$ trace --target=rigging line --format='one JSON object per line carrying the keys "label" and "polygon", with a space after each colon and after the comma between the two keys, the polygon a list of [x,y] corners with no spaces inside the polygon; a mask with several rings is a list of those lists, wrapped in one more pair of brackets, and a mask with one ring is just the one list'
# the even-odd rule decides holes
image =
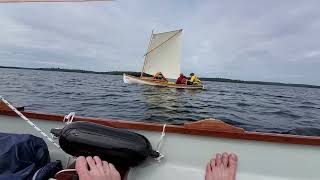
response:
{"label": "rigging line", "polygon": [[159,139],[159,142],[158,143],[156,152],[157,152],[159,153],[159,157],[156,158],[156,159],[159,163],[164,156],[162,153],[160,153],[162,145],[165,135],[166,135],[165,132],[167,124],[164,124],[163,127],[161,135]]}
{"label": "rigging line", "polygon": [[13,111],[24,120],[32,127],[48,140],[50,142],[59,149],[61,150],[61,147],[51,138],[46,134],[30,120],[19,111],[6,100],[1,96],[0,95],[0,100],[1,100]]}

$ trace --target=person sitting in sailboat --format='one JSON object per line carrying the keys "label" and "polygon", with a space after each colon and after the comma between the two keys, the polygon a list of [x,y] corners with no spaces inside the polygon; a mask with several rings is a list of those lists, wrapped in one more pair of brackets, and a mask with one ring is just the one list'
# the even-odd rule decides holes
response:
{"label": "person sitting in sailboat", "polygon": [[185,76],[184,75],[182,72],[176,81],[176,84],[186,84],[187,82],[187,77]]}
{"label": "person sitting in sailboat", "polygon": [[201,84],[201,82],[194,73],[190,73],[190,80],[187,81],[187,84],[190,85],[196,85]]}
{"label": "person sitting in sailboat", "polygon": [[159,80],[168,81],[161,72],[157,72],[154,76],[153,78],[157,80]]}

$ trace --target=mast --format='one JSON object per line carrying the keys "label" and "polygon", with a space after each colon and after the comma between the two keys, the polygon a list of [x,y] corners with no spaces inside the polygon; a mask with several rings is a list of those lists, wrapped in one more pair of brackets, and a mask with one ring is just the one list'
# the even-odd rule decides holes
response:
{"label": "mast", "polygon": [[[140,77],[142,77],[144,72],[145,62],[146,64],[146,59],[147,53],[144,57],[144,62],[141,73]],[[154,30],[153,29],[150,37],[149,42],[147,49],[147,52],[150,45],[153,35]]]}

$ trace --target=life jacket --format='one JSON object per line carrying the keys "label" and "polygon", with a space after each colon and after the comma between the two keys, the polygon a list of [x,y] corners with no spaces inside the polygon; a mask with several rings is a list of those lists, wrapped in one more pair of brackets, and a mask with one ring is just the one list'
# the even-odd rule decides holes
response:
{"label": "life jacket", "polygon": [[191,76],[191,77],[190,81],[194,83],[200,83],[201,81],[196,77],[198,76],[195,75]]}
{"label": "life jacket", "polygon": [[185,84],[186,82],[186,77],[184,76],[179,76],[179,77],[176,82],[176,84]]}

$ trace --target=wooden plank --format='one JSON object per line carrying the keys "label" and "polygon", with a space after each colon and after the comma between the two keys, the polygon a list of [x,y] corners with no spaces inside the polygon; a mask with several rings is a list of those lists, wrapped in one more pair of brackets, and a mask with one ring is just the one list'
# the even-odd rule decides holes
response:
{"label": "wooden plank", "polygon": [[0,110],[8,111],[12,111],[11,110],[1,99],[0,101]]}
{"label": "wooden plank", "polygon": [[[313,145],[320,146],[320,136],[309,136],[291,135],[270,133],[250,132],[246,131],[240,132],[232,131],[221,131],[216,128],[212,129],[208,128],[202,128],[198,129],[198,126],[191,127],[190,124],[181,126],[175,125],[166,125],[166,132],[191,135],[208,136],[225,138],[236,139],[250,140],[259,141],[280,143],[289,144],[294,144]],[[150,123],[121,120],[107,119],[98,118],[82,117],[76,116],[73,121],[85,121],[97,123],[103,125],[109,126],[117,128],[133,129],[138,130],[153,131],[162,132],[163,124]],[[26,117],[35,119],[53,121],[58,121],[62,122],[64,116],[57,114],[53,114],[34,112],[28,112],[24,111],[26,112],[22,112]],[[0,115],[17,116],[13,111],[0,110]]]}
{"label": "wooden plank", "polygon": [[203,120],[202,120],[190,123],[184,124],[184,127],[194,129],[202,129],[219,131],[226,132],[232,132],[243,133],[245,132],[244,129],[240,128],[227,124],[220,120],[214,119],[205,119]]}
{"label": "wooden plank", "polygon": [[[11,110],[4,102],[0,100],[0,110],[2,110],[11,111]],[[20,111],[24,111],[24,107],[22,106],[18,107],[15,108]]]}

